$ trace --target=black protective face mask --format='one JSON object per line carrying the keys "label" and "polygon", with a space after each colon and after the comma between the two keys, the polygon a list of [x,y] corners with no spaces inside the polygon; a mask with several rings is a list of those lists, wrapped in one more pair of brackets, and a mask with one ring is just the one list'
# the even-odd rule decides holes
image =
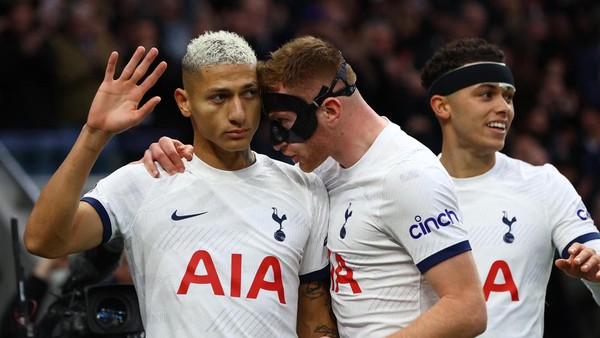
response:
{"label": "black protective face mask", "polygon": [[[269,113],[279,111],[290,111],[296,113],[297,117],[292,127],[289,129],[284,128],[279,121],[269,120],[270,126],[271,139],[273,144],[278,144],[283,142],[296,143],[302,143],[309,139],[313,134],[317,127],[317,118],[315,112],[327,97],[351,96],[357,88],[355,84],[350,85],[347,81],[346,76],[346,63],[344,60],[329,87],[323,86],[320,91],[310,104],[298,96],[280,93],[262,93],[262,112],[268,117]],[[333,89],[340,79],[346,86],[334,92]]]}

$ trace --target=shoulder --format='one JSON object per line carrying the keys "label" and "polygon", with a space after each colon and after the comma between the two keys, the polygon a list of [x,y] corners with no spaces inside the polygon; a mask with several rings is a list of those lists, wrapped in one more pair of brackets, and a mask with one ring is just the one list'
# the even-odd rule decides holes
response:
{"label": "shoulder", "polygon": [[314,173],[303,172],[299,167],[280,161],[272,159],[265,155],[261,154],[257,154],[257,159],[264,168],[264,171],[271,175],[275,178],[288,181],[289,184],[317,188],[324,187],[323,183],[319,177]]}
{"label": "shoulder", "polygon": [[516,176],[515,179],[526,181],[537,181],[541,184],[544,183],[549,184],[552,182],[568,182],[568,179],[552,164],[548,163],[541,165],[533,165],[524,161],[510,157],[502,153],[497,153],[497,162],[500,166],[500,169],[506,173],[511,173]]}
{"label": "shoulder", "polygon": [[97,186],[102,186],[102,188],[117,194],[121,191],[125,194],[129,194],[129,192],[134,192],[144,194],[169,181],[175,180],[183,174],[170,175],[161,169],[160,169],[160,175],[157,179],[151,175],[141,163],[134,163],[132,164],[128,164],[118,169],[98,182]]}

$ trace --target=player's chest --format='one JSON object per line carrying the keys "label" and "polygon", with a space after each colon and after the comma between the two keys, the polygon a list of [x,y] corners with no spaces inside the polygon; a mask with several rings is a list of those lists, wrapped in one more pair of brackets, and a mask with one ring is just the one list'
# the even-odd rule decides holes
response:
{"label": "player's chest", "polygon": [[203,193],[189,194],[185,198],[173,201],[167,197],[145,205],[140,211],[134,225],[136,234],[146,242],[157,243],[167,249],[173,246],[212,248],[221,251],[240,251],[244,248],[252,247],[265,251],[292,250],[300,253],[304,247],[310,231],[310,215],[304,208],[284,200],[257,195],[252,198],[234,198],[229,194],[208,191]]}
{"label": "player's chest", "polygon": [[460,200],[460,207],[463,215],[464,225],[468,232],[469,239],[474,248],[502,248],[508,252],[516,252],[517,248],[530,251],[544,250],[544,252],[551,249],[552,241],[552,227],[549,222],[546,210],[539,203],[524,199],[519,199],[509,195],[500,196],[492,194],[486,195],[482,194],[477,198],[472,198],[467,202]]}

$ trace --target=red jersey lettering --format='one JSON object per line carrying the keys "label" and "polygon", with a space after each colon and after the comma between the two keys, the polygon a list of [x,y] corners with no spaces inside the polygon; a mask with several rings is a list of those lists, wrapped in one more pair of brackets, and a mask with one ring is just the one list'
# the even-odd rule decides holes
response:
{"label": "red jersey lettering", "polygon": [[[347,266],[343,258],[338,254],[334,254],[333,260],[330,253],[331,268],[330,273],[331,279],[332,281],[331,290],[335,292],[339,292],[339,284],[350,284],[351,289],[354,294],[361,293],[362,291],[357,281],[353,277],[353,270]],[[338,265],[335,268],[334,265]]]}
{"label": "red jersey lettering", "polygon": [[[214,294],[222,296],[224,293],[221,283],[212,259],[209,253],[203,250],[199,250],[193,254],[189,262],[185,273],[178,289],[177,294],[187,294],[187,292],[191,283],[198,284],[211,284]],[[207,273],[206,275],[196,275],[196,269],[200,261],[202,261]]]}
{"label": "red jersey lettering", "polygon": [[[511,301],[519,301],[518,290],[516,285],[512,277],[511,271],[508,264],[504,261],[500,260],[493,263],[487,276],[483,288],[486,302],[488,300],[491,292],[509,292],[511,296]],[[496,278],[500,272],[504,278],[504,283],[496,283]]]}
{"label": "red jersey lettering", "polygon": [[[189,289],[190,284],[210,284],[215,295],[221,296],[225,295],[218,273],[210,254],[207,251],[199,250],[192,255],[180,284],[177,294],[187,294]],[[267,256],[262,261],[255,275],[246,298],[252,299],[256,299],[260,290],[276,291],[280,303],[286,304],[281,268],[279,260],[275,257],[271,256]],[[231,267],[230,296],[236,298],[241,297],[242,279],[242,254],[232,254],[231,259]],[[201,261],[207,273],[203,275],[196,274],[197,268]],[[272,270],[272,278],[267,279],[268,272]]]}
{"label": "red jersey lettering", "polygon": [[[272,291],[276,291],[278,295],[280,303],[285,304],[286,302],[282,280],[281,269],[279,262],[274,256],[267,256],[261,263],[259,267],[247,296],[247,298],[255,299],[261,289]],[[264,280],[270,267],[273,272],[273,281],[271,282]]]}

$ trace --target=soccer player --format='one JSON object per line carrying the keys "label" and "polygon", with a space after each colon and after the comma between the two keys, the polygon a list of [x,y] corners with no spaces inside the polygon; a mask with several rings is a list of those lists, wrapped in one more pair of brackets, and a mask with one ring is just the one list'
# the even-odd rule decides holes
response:
{"label": "soccer player", "polygon": [[[263,90],[263,107],[270,120],[275,147],[291,158],[304,171],[316,171],[326,185],[330,199],[330,220],[328,245],[331,268],[331,296],[340,334],[344,337],[472,337],[483,332],[486,325],[485,302],[451,179],[434,154],[387,119],[379,115],[364,101],[356,87],[356,75],[337,49],[323,40],[312,37],[299,37],[283,45],[259,68],[259,81]],[[155,170],[152,159],[158,159],[165,169],[172,170],[182,163],[175,145],[188,160],[190,148],[162,137],[158,144],[153,144],[143,159],[149,171]]]}
{"label": "soccer player", "polygon": [[24,237],[26,246],[31,253],[47,257],[58,257],[90,248],[122,235],[139,301],[145,330],[147,337],[317,337],[337,334],[330,312],[327,286],[328,266],[325,244],[327,232],[328,200],[324,185],[316,175],[303,173],[288,164],[274,161],[250,150],[250,142],[258,126],[260,115],[260,102],[256,71],[257,60],[254,52],[245,40],[234,33],[221,31],[205,33],[190,42],[183,60],[183,88],[175,89],[175,98],[182,114],[192,120],[196,153],[182,174],[152,179],[141,164],[125,166],[103,179],[80,200],[81,189],[97,157],[112,136],[136,125],[159,103],[160,97],[152,98],[138,109],[139,101],[165,70],[167,64],[161,63],[138,85],[158,52],[154,47],[143,57],[145,50],[139,46],[119,78],[114,79],[117,52],[110,55],[104,79],[91,106],[87,121],[70,153],[43,190],[29,218]]}
{"label": "soccer player", "polygon": [[591,289],[595,300],[600,304],[600,235],[580,197],[567,179],[553,165],[533,166],[500,153],[515,114],[513,100],[516,88],[511,71],[506,65],[503,52],[496,46],[478,38],[466,38],[451,42],[436,51],[422,71],[422,84],[429,91],[431,107],[441,125],[443,140],[440,160],[453,179],[478,270],[487,303],[488,325],[484,337],[543,337],[545,296],[555,250],[559,251],[561,257],[555,261],[556,266],[572,277],[579,278]]}

